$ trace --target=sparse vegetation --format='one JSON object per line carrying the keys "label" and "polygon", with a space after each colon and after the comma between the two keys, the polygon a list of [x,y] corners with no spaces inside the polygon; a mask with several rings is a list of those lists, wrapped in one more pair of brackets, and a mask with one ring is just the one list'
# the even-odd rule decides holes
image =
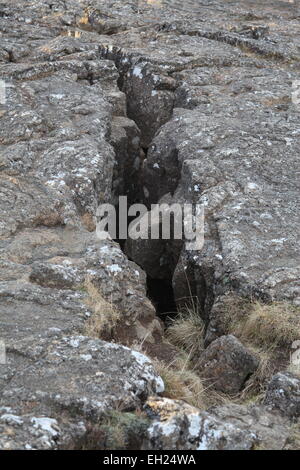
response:
{"label": "sparse vegetation", "polygon": [[162,377],[165,385],[164,397],[182,400],[189,404],[198,408],[202,409],[207,407],[205,383],[194,371],[191,359],[196,355],[200,354],[204,348],[203,344],[204,324],[194,303],[190,306],[186,306],[175,318],[171,320],[171,324],[166,332],[166,336],[170,343],[178,349],[178,353],[171,363],[167,364],[162,361],[154,360],[154,365],[158,374]]}
{"label": "sparse vegetation", "polygon": [[86,323],[85,332],[88,336],[100,338],[107,340],[111,339],[115,328],[120,318],[120,314],[113,304],[104,299],[101,293],[93,284],[90,279],[87,279],[84,286],[88,295],[86,302],[92,311],[92,315]]}
{"label": "sparse vegetation", "polygon": [[115,411],[111,411],[102,419],[100,423],[89,423],[87,426],[87,430],[83,438],[65,447],[69,450],[107,450],[111,449],[118,450],[135,450],[139,448],[144,435],[149,425],[149,421],[143,413],[127,413]]}
{"label": "sparse vegetation", "polygon": [[191,365],[188,357],[176,357],[172,364],[166,364],[162,361],[154,360],[154,365],[158,374],[162,377],[165,385],[165,389],[164,396],[170,398],[182,400],[193,406],[202,409],[206,407],[205,398],[205,387],[203,382],[197,374],[191,369]]}
{"label": "sparse vegetation", "polygon": [[224,325],[226,332],[233,334],[238,337],[241,341],[247,342],[265,350],[275,349],[280,346],[289,348],[292,342],[299,339],[300,325],[300,307],[292,305],[286,302],[275,302],[268,304],[263,304],[257,301],[255,302],[239,298],[232,298],[231,302],[228,302],[224,311]]}
{"label": "sparse vegetation", "polygon": [[193,307],[185,307],[172,321],[171,326],[167,330],[166,334],[171,343],[187,352],[192,357],[201,353],[204,348],[204,323],[197,308]]}
{"label": "sparse vegetation", "polygon": [[286,364],[289,359],[289,352],[292,342],[299,339],[300,329],[300,308],[292,305],[286,302],[276,302],[265,304],[236,296],[232,296],[224,300],[222,314],[222,328],[225,334],[233,334],[261,360],[258,369],[249,379],[245,388],[241,394],[240,399],[245,400],[259,400],[262,396],[265,389],[265,384],[276,371],[278,366],[277,361],[278,355],[285,358]]}
{"label": "sparse vegetation", "polygon": [[[153,363],[157,372],[163,379],[165,386],[164,397],[181,400],[200,409],[205,409],[213,405],[223,403],[227,401],[227,397],[217,393],[196,373],[193,359],[201,354],[204,348],[203,342],[204,336],[204,323],[200,316],[199,312],[193,302],[192,306],[184,308],[175,318],[171,320],[171,324],[166,331],[166,337],[170,344],[178,350],[173,360],[168,363],[165,361],[153,359]],[[143,352],[143,344],[135,345],[135,349]]]}
{"label": "sparse vegetation", "polygon": [[[260,359],[259,368],[248,380],[244,389],[239,395],[230,399],[240,403],[260,401],[265,391],[266,384],[270,378],[277,370],[277,353],[282,350],[286,351],[284,355],[287,362],[289,355],[288,350],[294,340],[299,339],[300,325],[300,309],[285,302],[276,302],[269,304],[263,304],[257,301],[253,302],[248,299],[234,296],[225,299],[222,312],[222,328],[225,334],[233,334]],[[176,399],[181,399],[194,406],[204,408],[210,405],[227,401],[228,397],[218,394],[210,388],[205,386],[205,382],[194,372],[194,364],[204,348],[204,323],[199,313],[193,302],[191,307],[186,307],[174,318],[166,332],[167,339],[179,350],[178,355],[171,364],[156,362],[157,371],[162,376],[166,387],[165,396]]]}
{"label": "sparse vegetation", "polygon": [[248,347],[255,355],[259,360],[259,365],[257,369],[251,376],[248,380],[245,387],[241,392],[239,398],[238,396],[238,401],[243,403],[248,402],[260,402],[264,395],[265,391],[266,383],[275,372],[275,368],[274,364],[272,360],[272,351],[265,351],[260,348],[254,347],[250,345],[247,345]]}
{"label": "sparse vegetation", "polygon": [[206,409],[210,406],[227,402],[228,400],[226,396],[218,393],[206,384],[205,380],[201,379],[193,369],[193,366],[189,358],[189,356],[181,352],[174,360],[171,364],[166,364],[161,361],[154,360],[154,366],[157,372],[163,379],[165,385],[165,389],[163,396],[174,399],[181,400],[199,409]]}

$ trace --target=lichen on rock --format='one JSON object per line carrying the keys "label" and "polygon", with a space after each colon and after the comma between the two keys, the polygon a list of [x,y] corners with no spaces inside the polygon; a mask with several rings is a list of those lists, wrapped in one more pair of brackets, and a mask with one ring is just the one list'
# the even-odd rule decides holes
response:
{"label": "lichen on rock", "polygon": [[[299,106],[296,87],[299,76],[299,28],[296,2],[234,1],[223,5],[219,0],[178,2],[115,1],[61,0],[17,0],[0,4],[0,339],[5,347],[6,363],[0,363],[0,449],[129,448],[186,450],[223,449],[284,448],[289,439],[291,421],[299,418],[299,378],[287,372],[289,342],[297,339],[299,296],[298,190],[299,142]],[[102,203],[112,203],[118,212],[118,197],[126,195],[130,203],[143,203],[150,209],[152,203],[199,203],[205,207],[204,248],[193,251],[187,250],[182,240],[99,240],[96,235],[96,209]],[[261,404],[250,405],[231,403],[203,411],[161,395],[168,393],[149,355],[163,361],[165,367],[177,367],[183,343],[192,372],[233,401],[232,393],[241,396],[261,366],[250,343],[260,347],[272,341],[272,376]],[[168,297],[163,286],[168,286],[177,309],[196,298],[196,315],[201,315],[201,347],[186,351],[188,342],[167,343],[164,324],[155,305],[155,295]],[[277,312],[279,320],[286,314],[288,327],[282,336],[278,321],[268,322],[278,330],[273,336],[265,323]],[[228,308],[237,297],[241,308],[235,325],[228,320]],[[248,304],[258,298],[260,306],[274,303],[277,308],[257,311]],[[253,322],[265,317],[255,344]],[[161,284],[152,300],[151,280]]]}

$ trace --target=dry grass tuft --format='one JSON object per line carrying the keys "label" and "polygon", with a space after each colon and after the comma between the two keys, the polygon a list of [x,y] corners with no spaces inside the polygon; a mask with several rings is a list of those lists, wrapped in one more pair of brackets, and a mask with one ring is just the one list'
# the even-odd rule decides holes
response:
{"label": "dry grass tuft", "polygon": [[[156,371],[164,381],[165,389],[162,396],[173,399],[184,401],[190,405],[202,410],[206,409],[210,406],[221,404],[228,403],[228,397],[217,392],[207,385],[205,380],[200,378],[195,371],[189,355],[181,349],[171,363],[167,363],[157,359],[152,359],[153,364]],[[136,348],[142,353],[141,348]]]}
{"label": "dry grass tuft", "polygon": [[205,410],[211,406],[219,405],[229,403],[229,398],[225,395],[217,392],[209,385],[207,385],[205,380],[200,378],[194,370],[188,356],[182,356],[176,358],[172,364],[167,365],[161,361],[154,360],[154,367],[163,380],[165,385],[165,389],[163,396],[173,399],[181,400],[201,410]]}
{"label": "dry grass tuft", "polygon": [[132,413],[115,411],[110,411],[106,416],[102,417],[101,421],[97,423],[86,423],[86,433],[79,439],[66,444],[62,450],[133,450],[139,448],[143,438],[149,425],[148,419],[144,414],[137,412]]}
{"label": "dry grass tuft", "polygon": [[276,372],[276,368],[272,359],[272,350],[266,351],[250,345],[247,345],[248,349],[259,359],[259,365],[257,369],[251,376],[248,380],[244,389],[240,393],[238,400],[240,403],[251,402],[259,402],[263,399],[265,392],[267,384],[272,376]]}
{"label": "dry grass tuft", "polygon": [[170,363],[154,359],[153,363],[157,372],[163,379],[165,386],[165,390],[163,396],[173,399],[181,400],[199,409],[206,409],[211,406],[228,402],[228,398],[224,395],[218,393],[202,378],[195,372],[195,366],[193,361],[201,354],[204,349],[204,323],[200,315],[199,309],[193,300],[191,306],[187,306],[180,311],[175,319],[171,319],[171,324],[166,331],[166,339],[177,349],[178,353]]}
{"label": "dry grass tuft", "polygon": [[204,409],[206,407],[205,396],[205,389],[203,381],[200,378],[190,367],[190,363],[188,358],[176,358],[172,364],[167,364],[161,361],[153,360],[154,366],[157,372],[163,380],[165,385],[165,389],[163,396],[170,398],[184,401],[187,403],[200,409]]}
{"label": "dry grass tuft", "polygon": [[187,307],[179,313],[174,320],[173,318],[171,325],[167,330],[166,335],[171,343],[187,352],[192,357],[200,354],[204,349],[204,323],[200,316],[198,309],[194,307]]}
{"label": "dry grass tuft", "polygon": [[246,385],[239,398],[241,400],[260,400],[264,394],[266,385],[273,374],[277,372],[278,368],[277,359],[281,356],[280,363],[285,355],[288,361],[288,352],[292,343],[300,337],[300,308],[286,302],[274,302],[267,305],[257,301],[253,302],[249,300],[238,297],[232,297],[225,300],[223,307],[223,327],[225,334],[233,334],[260,359],[260,364],[256,372],[251,376]]}
{"label": "dry grass tuft", "polygon": [[[233,334],[260,359],[259,366],[255,373],[250,377],[241,393],[233,399],[240,403],[260,401],[264,394],[266,386],[272,375],[277,372],[277,360],[278,352],[289,349],[293,341],[299,339],[300,333],[300,308],[285,302],[275,302],[271,304],[265,304],[235,296],[225,299],[222,311],[222,326],[225,334]],[[227,396],[218,395],[211,389],[206,388],[204,383],[193,370],[193,360],[199,356],[204,348],[203,340],[204,336],[204,324],[198,310],[193,303],[192,307],[184,309],[172,322],[166,333],[168,340],[189,358],[184,366],[178,363],[178,359],[172,364],[168,366],[160,364],[158,368],[166,383],[166,394],[171,398],[180,398],[195,406],[202,408],[212,404],[228,402]]]}
{"label": "dry grass tuft", "polygon": [[300,307],[292,305],[286,302],[274,302],[270,304],[263,304],[257,301],[252,303],[249,301],[241,299],[233,299],[232,304],[227,304],[224,319],[225,329],[236,336],[241,340],[262,348],[265,350],[275,349],[278,347],[290,347],[291,343],[299,338],[300,332]]}
{"label": "dry grass tuft", "polygon": [[114,330],[120,318],[120,313],[116,309],[114,305],[103,298],[100,291],[95,287],[88,278],[85,283],[85,288],[88,294],[87,304],[91,309],[93,313],[89,320],[86,322],[85,333],[89,336],[108,340],[113,337]]}

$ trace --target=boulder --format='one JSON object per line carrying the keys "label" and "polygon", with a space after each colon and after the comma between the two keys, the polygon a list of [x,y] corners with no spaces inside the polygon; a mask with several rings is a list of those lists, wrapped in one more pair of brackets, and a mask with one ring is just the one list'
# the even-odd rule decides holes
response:
{"label": "boulder", "polygon": [[269,450],[282,449],[289,437],[289,423],[280,416],[274,415],[261,406],[245,406],[232,404],[224,406],[215,407],[208,411],[201,411],[182,402],[165,398],[151,398],[145,403],[145,408],[154,420],[148,429],[143,445],[143,449],[152,450],[249,450],[257,448],[264,448]]}
{"label": "boulder", "polygon": [[270,382],[269,382],[264,400],[264,404],[269,406],[273,409],[280,410],[281,413],[291,418],[300,418],[300,377],[288,372],[279,372],[273,376]]}
{"label": "boulder", "polygon": [[197,364],[197,369],[200,375],[206,379],[211,387],[219,391],[230,394],[238,393],[242,388],[247,378],[257,369],[259,362],[257,358],[232,335],[222,336],[211,343],[201,355]]}
{"label": "boulder", "polygon": [[115,409],[124,411],[139,408],[150,394],[163,392],[164,388],[163,380],[156,374],[150,360],[144,355],[123,346],[83,336],[61,336],[54,331],[52,337],[44,337],[39,340],[31,338],[21,341],[16,341],[14,347],[8,348],[7,365],[0,365],[2,377],[14,364],[16,356],[21,353],[27,360],[27,368],[19,362],[16,374],[2,387],[0,405],[0,428],[1,432],[0,449],[55,449],[69,440],[76,439],[83,436],[86,430],[86,423],[99,420],[108,412]]}

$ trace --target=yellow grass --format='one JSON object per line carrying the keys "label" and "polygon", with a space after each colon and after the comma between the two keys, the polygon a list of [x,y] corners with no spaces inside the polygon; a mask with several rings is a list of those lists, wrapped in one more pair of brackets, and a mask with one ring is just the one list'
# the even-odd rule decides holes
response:
{"label": "yellow grass", "polygon": [[[276,371],[274,351],[279,348],[286,350],[286,357],[288,361],[288,351],[293,341],[300,339],[300,308],[285,302],[274,302],[270,304],[264,304],[258,301],[252,302],[241,297],[233,296],[224,299],[222,315],[224,334],[234,334],[259,360],[259,366],[255,373],[250,377],[241,393],[233,399],[238,402],[259,401],[263,396],[267,382]],[[166,393],[171,398],[180,398],[195,406],[203,408],[209,403],[209,397],[214,402],[226,401],[226,397],[220,395],[215,397],[213,390],[207,389],[204,384],[195,373],[192,365],[203,350],[204,324],[197,309],[193,304],[192,308],[187,308],[180,312],[166,332],[168,340],[192,359],[187,362],[187,367],[181,368],[175,363],[170,366],[160,365],[161,372],[164,376],[167,384]],[[191,395],[199,393],[200,400],[192,400]],[[189,385],[194,381],[196,391]],[[294,367],[292,372],[299,373]]]}
{"label": "yellow grass", "polygon": [[166,336],[172,344],[184,350],[192,357],[200,354],[204,349],[204,323],[200,316],[198,309],[194,307],[187,307],[178,314],[175,319],[172,320],[171,326],[167,329]]}
{"label": "yellow grass", "polygon": [[94,286],[90,280],[86,280],[85,284],[85,288],[88,294],[87,304],[92,311],[92,315],[86,323],[85,332],[88,336],[106,339],[106,340],[112,337],[116,326],[120,318],[120,314],[113,304],[104,299],[100,291]]}
{"label": "yellow grass", "polygon": [[236,336],[242,341],[248,342],[265,350],[274,349],[278,347],[290,347],[293,341],[300,339],[300,307],[292,305],[286,302],[275,302],[268,304],[263,304],[257,301],[252,303],[243,299],[234,298],[226,306],[224,314],[224,324],[226,331]]}
{"label": "yellow grass", "polygon": [[228,402],[228,397],[213,390],[211,386],[207,383],[205,379],[199,377],[195,371],[194,366],[188,354],[181,349],[173,360],[172,362],[168,363],[155,359],[152,360],[155,369],[158,374],[163,380],[165,387],[165,389],[162,395],[165,397],[178,400],[182,400],[190,405],[202,410],[214,405],[223,404]]}

